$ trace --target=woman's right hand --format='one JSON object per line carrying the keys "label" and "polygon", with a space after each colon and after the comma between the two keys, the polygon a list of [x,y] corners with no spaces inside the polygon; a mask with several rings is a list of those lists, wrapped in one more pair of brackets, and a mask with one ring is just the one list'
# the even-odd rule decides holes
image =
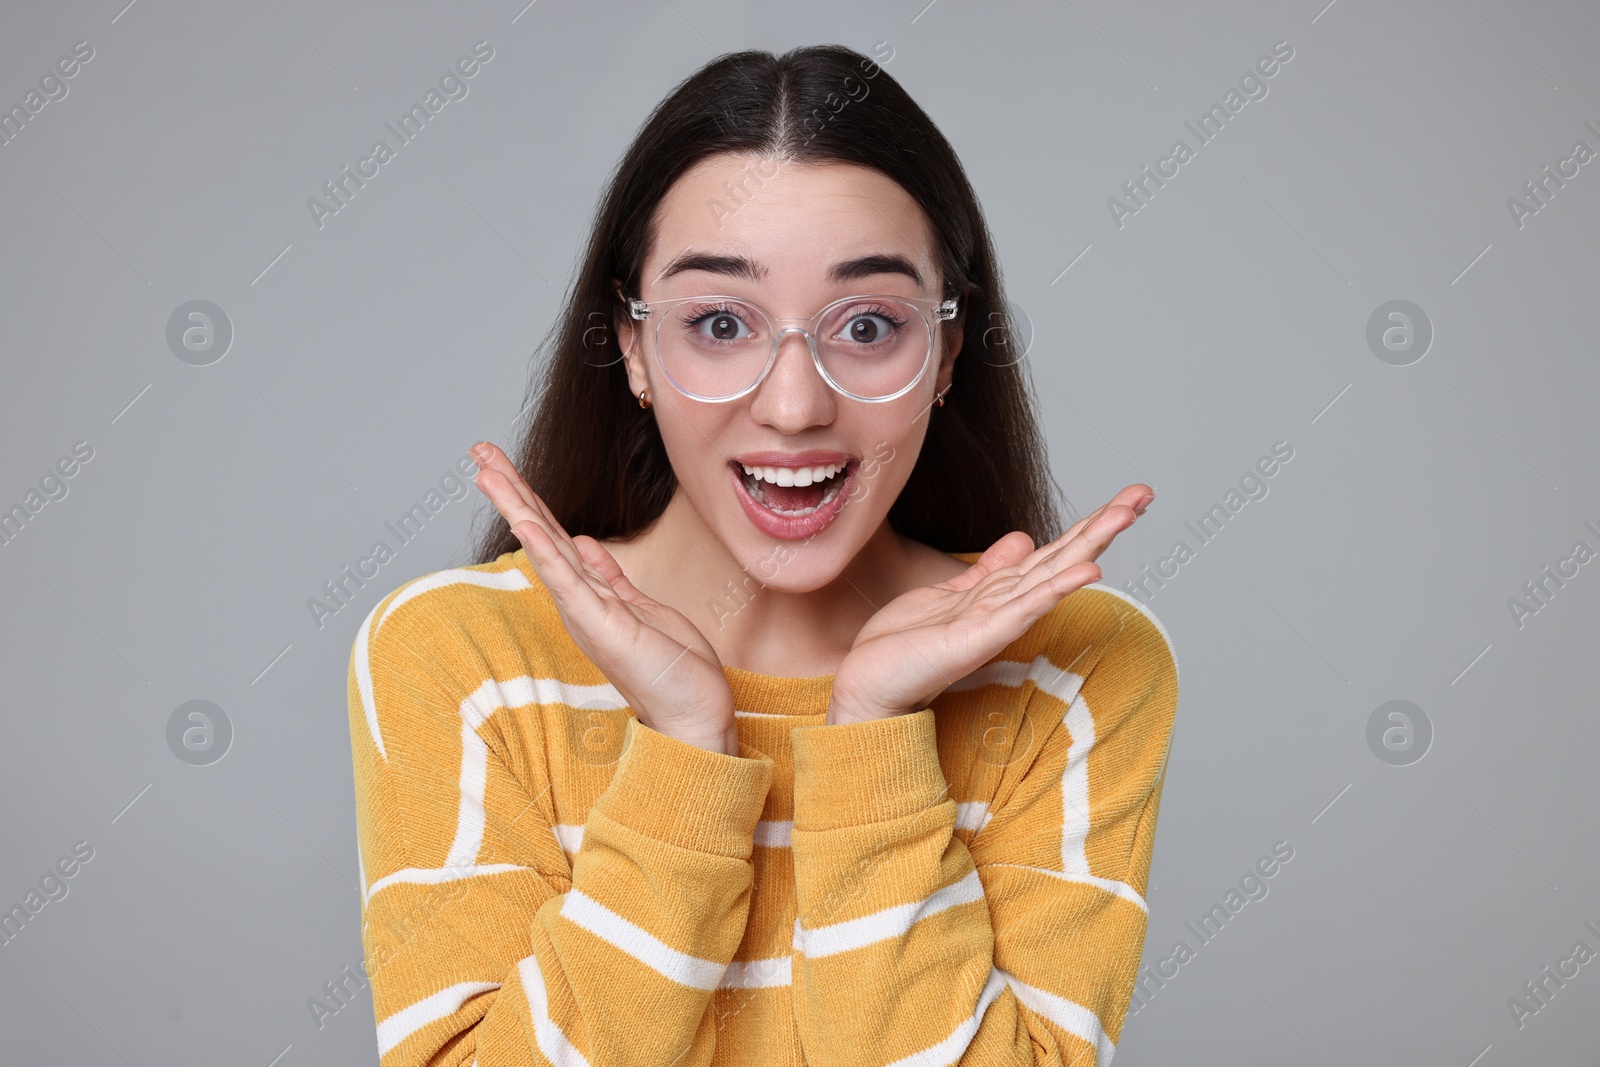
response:
{"label": "woman's right hand", "polygon": [[729,755],[739,755],[732,696],[720,660],[706,638],[682,613],[645,595],[631,583],[613,557],[597,540],[584,534],[570,538],[542,500],[531,489],[503,451],[491,443],[480,443],[470,450],[480,469],[474,481],[506,520],[555,603],[562,621],[574,642],[616,688],[644,725],[687,743]]}

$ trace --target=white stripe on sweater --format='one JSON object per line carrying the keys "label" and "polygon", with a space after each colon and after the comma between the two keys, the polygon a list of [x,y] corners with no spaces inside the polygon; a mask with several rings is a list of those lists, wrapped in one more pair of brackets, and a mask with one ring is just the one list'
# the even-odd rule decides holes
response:
{"label": "white stripe on sweater", "polygon": [[541,969],[535,956],[530,955],[519,962],[518,966],[534,1030],[535,1041],[544,1057],[557,1067],[589,1067],[589,1063],[550,1016],[548,1000]]}
{"label": "white stripe on sweater", "polygon": [[466,716],[466,705],[463,705],[463,721],[461,727],[461,756],[457,830],[450,850],[445,859],[444,867],[476,866],[486,823],[485,797],[489,749]]}
{"label": "white stripe on sweater", "polygon": [[534,704],[564,704],[571,707],[608,705],[612,707],[626,706],[613,685],[571,685],[554,678],[519,677],[504,681],[488,680],[462,702],[459,711],[462,721],[462,756],[457,830],[445,866],[475,866],[485,831],[484,792],[487,774],[488,748],[476,731],[497,711]]}
{"label": "white stripe on sweater", "polygon": [[817,958],[863,947],[886,939],[903,936],[919,921],[954,906],[984,900],[983,887],[977,871],[973,870],[960,880],[935,891],[919,901],[890,907],[862,917],[806,930],[797,916],[792,946],[809,958]]}
{"label": "white stripe on sweater", "polygon": [[531,588],[531,584],[519,569],[513,567],[501,572],[486,572],[463,569],[444,570],[418,579],[402,587],[379,615],[381,603],[371,611],[358,631],[354,659],[357,684],[372,739],[382,758],[387,758],[375,707],[369,648],[381,624],[399,607],[410,600],[431,591],[451,585],[466,584],[507,591],[517,591]]}
{"label": "white stripe on sweater", "polygon": [[792,985],[792,956],[778,957],[748,961],[734,961],[730,963],[720,983],[719,988],[762,988]]}
{"label": "white stripe on sweater", "polygon": [[1109,1067],[1116,1046],[1105,1032],[1096,1013],[1089,1008],[1047,991],[1023,982],[1007,972],[1000,971],[1024,1006],[1096,1048],[1097,1067]]}
{"label": "white stripe on sweater", "polygon": [[987,824],[990,818],[989,807],[986,801],[957,802],[957,815],[954,829],[966,829],[977,831]]}
{"label": "white stripe on sweater", "polygon": [[982,865],[984,869],[1001,868],[1013,868],[1027,871],[1061,881],[1087,885],[1107,892],[1118,898],[1128,901],[1148,913],[1148,906],[1144,897],[1130,885],[1121,881],[1090,875],[1077,875],[1025,864],[1001,862],[989,862]]}
{"label": "white stripe on sweater", "polygon": [[1130,901],[1148,913],[1144,897],[1128,883],[1093,875],[1086,854],[1086,841],[1091,828],[1088,758],[1096,739],[1094,716],[1080,694],[1085,677],[1056,666],[1043,655],[1026,664],[1019,661],[996,661],[951,685],[950,690],[972,689],[991,684],[1018,686],[1030,679],[1041,690],[1068,704],[1063,721],[1071,738],[1060,784],[1063,813],[1061,872],[1043,872],[1068,881],[1094,886]]}
{"label": "white stripe on sweater", "polygon": [[435,993],[391,1015],[377,1024],[377,1043],[380,1057],[428,1024],[448,1017],[458,1011],[469,997],[500,988],[499,982],[463,982]]}
{"label": "white stripe on sweater", "polygon": [[375,606],[358,630],[353,657],[358,690],[371,738],[381,757],[386,761],[387,756],[379,725],[373,692],[369,646],[369,632],[374,629],[379,608]]}
{"label": "white stripe on sweater", "polygon": [[994,661],[963,677],[947,688],[946,693],[976,689],[989,685],[1001,685],[1013,688],[1019,687],[1026,681],[1032,681],[1037,688],[1068,704],[1076,696],[1084,681],[1084,676],[1057,666],[1044,655],[1038,655],[1030,662],[1007,660]]}
{"label": "white stripe on sweater", "polygon": [[[791,844],[792,821],[762,820],[755,825],[752,844],[760,847],[779,848],[788,848]],[[552,829],[562,849],[566,852],[574,855],[579,851],[584,836],[585,824],[554,824]]]}
{"label": "white stripe on sweater", "polygon": [[1070,875],[1085,876],[1091,874],[1086,852],[1086,841],[1090,828],[1090,795],[1087,759],[1095,741],[1095,724],[1090,710],[1080,694],[1074,696],[1065,714],[1065,723],[1071,739],[1061,783],[1063,808],[1062,851],[1063,870]]}
{"label": "white stripe on sweater", "polygon": [[1061,792],[1063,810],[1062,845],[1063,879],[1095,886],[1134,903],[1148,914],[1148,907],[1144,897],[1128,883],[1093,875],[1085,849],[1091,827],[1088,759],[1096,738],[1095,724],[1091,710],[1074,685],[1074,694],[1064,718],[1071,739],[1062,775]]}
{"label": "white stripe on sweater", "polygon": [[1101,590],[1115,596],[1133,607],[1153,625],[1166,643],[1168,653],[1174,665],[1175,681],[1177,680],[1178,666],[1174,647],[1168,632],[1157,616],[1144,605],[1124,591],[1111,586],[1096,582],[1082,588]]}
{"label": "white stripe on sweater", "polygon": [[888,1067],[942,1067],[959,1063],[974,1037],[989,1006],[1005,988],[1005,979],[1001,972],[991,966],[990,974],[979,994],[973,1013],[965,1019],[944,1039],[935,1045],[894,1062]]}
{"label": "white stripe on sweater", "polygon": [[474,866],[431,868],[407,868],[396,871],[373,882],[368,891],[368,900],[383,889],[395,884],[438,884],[465,879],[523,870],[535,870],[535,868],[511,864],[500,863]]}
{"label": "white stripe on sweater", "polygon": [[560,847],[566,852],[574,855],[580,850],[585,828],[585,824],[553,824],[552,829]]}
{"label": "white stripe on sweater", "polygon": [[671,980],[693,988],[708,990],[718,988],[727,964],[684,953],[668,945],[640,926],[613,911],[576,888],[565,892],[559,914],[621,951]]}

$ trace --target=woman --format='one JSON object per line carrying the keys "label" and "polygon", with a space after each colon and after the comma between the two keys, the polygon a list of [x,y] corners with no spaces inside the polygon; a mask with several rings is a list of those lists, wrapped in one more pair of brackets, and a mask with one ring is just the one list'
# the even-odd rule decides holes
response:
{"label": "woman", "polygon": [[350,702],[364,888],[364,937],[383,1064],[1105,1064],[1120,1034],[1146,930],[1144,892],[1177,694],[1177,668],[1161,625],[1136,603],[1100,584],[1096,559],[1154,496],[1134,484],[1058,537],[1043,453],[980,208],[952,150],[918,106],[871,60],[839,46],[725,55],[685,80],[646,121],[608,187],[517,458],[479,444],[477,484],[504,517],[475,565],[422,577],[389,594],[363,625],[352,653]]}

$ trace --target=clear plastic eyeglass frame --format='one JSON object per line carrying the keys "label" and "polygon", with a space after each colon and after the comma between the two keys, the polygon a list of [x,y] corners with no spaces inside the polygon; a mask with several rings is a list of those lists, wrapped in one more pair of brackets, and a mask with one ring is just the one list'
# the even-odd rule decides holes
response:
{"label": "clear plastic eyeglass frame", "polygon": [[[782,320],[773,315],[763,306],[747,298],[721,294],[711,294],[645,302],[629,298],[626,302],[631,318],[643,321],[660,311],[651,335],[657,363],[675,389],[690,399],[707,403],[724,403],[739,399],[757,389],[770,372],[785,335],[791,332],[803,334],[818,373],[833,390],[847,398],[866,403],[882,403],[897,399],[913,388],[927,372],[938,335],[937,324],[951,320],[957,315],[958,297],[939,300],[877,294],[854,294],[829,303],[802,326],[799,319]],[[687,303],[731,301],[750,306],[760,312],[773,327],[767,361],[761,372],[750,385],[733,394],[719,397],[704,396],[686,389],[672,377],[661,358],[659,339],[660,326],[670,309]],[[863,396],[847,390],[828,373],[820,355],[816,333],[826,316],[841,305],[870,300],[899,302],[916,308],[922,316],[928,332],[928,345],[921,368],[905,386],[890,394],[878,397]]]}

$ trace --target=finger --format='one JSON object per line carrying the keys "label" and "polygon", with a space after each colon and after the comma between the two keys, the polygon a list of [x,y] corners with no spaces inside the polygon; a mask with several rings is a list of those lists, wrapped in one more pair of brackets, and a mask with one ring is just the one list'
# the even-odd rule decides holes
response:
{"label": "finger", "polygon": [[[1077,539],[1111,508],[1120,505],[1125,506],[1135,513],[1127,521],[1128,526],[1138,518],[1138,512],[1134,510],[1137,505],[1146,504],[1145,497],[1153,497],[1153,491],[1146,485],[1139,483],[1126,487],[1105,504],[1073,524],[1056,539],[1037,548],[1016,564],[1020,571],[1025,573],[1064,547]],[[1103,551],[1105,545],[1101,545],[1098,551]]]}
{"label": "finger", "polygon": [[648,603],[653,601],[629,580],[614,557],[598,540],[587,535],[577,535],[572,540],[583,559],[599,574],[619,597],[632,603]]}
{"label": "finger", "polygon": [[1033,541],[1025,531],[1018,530],[1007,533],[985,550],[968,570],[941,584],[952,591],[964,591],[973,587],[996,570],[1015,565],[1029,554],[1033,547]]}
{"label": "finger", "polygon": [[498,471],[490,468],[482,468],[474,479],[475,484],[497,509],[509,526],[524,521],[532,521],[549,531],[549,525],[543,513],[530,506],[508,478]]}
{"label": "finger", "polygon": [[570,539],[546,504],[532,489],[502,449],[490,442],[480,442],[473,450],[475,457],[479,457],[480,473],[484,470],[492,470],[505,479],[525,505],[539,514],[547,527],[554,533],[558,532],[557,541]]}
{"label": "finger", "polygon": [[504,451],[491,442],[480,442],[469,451],[482,470],[494,470],[501,474],[515,487],[527,506],[536,508],[538,499]]}
{"label": "finger", "polygon": [[1011,591],[1008,599],[989,613],[990,625],[1002,632],[1011,634],[1009,640],[1015,640],[1071,593],[1099,580],[1104,575],[1098,565],[1091,560],[1077,560],[1031,584],[1018,583]]}
{"label": "finger", "polygon": [[[506,477],[499,466],[479,470],[484,483],[479,487],[487,492],[493,486],[496,502],[510,526],[522,521],[534,522],[544,531],[569,565],[591,585],[598,594],[615,594],[614,584],[602,570],[594,566],[594,562],[567,533],[540,498],[523,482]],[[530,497],[537,506],[537,513],[524,502]],[[510,500],[511,492],[521,484],[515,501]],[[610,556],[596,542],[595,547],[610,561]],[[616,567],[615,561],[611,560],[612,568]]]}
{"label": "finger", "polygon": [[573,617],[581,629],[586,624],[593,625],[607,610],[600,595],[580,568],[565,556],[544,527],[534,520],[523,520],[513,524],[510,529],[522,544],[542,583],[566,613]]}
{"label": "finger", "polygon": [[1102,511],[1086,520],[1087,525],[1080,529],[1077,536],[1063,542],[1052,542],[1024,572],[1010,592],[1014,595],[1024,593],[1050,580],[1074,564],[1096,561],[1119,534],[1131,526],[1136,517],[1126,510],[1109,510],[1112,505],[1108,504]]}
{"label": "finger", "polygon": [[1058,543],[1043,555],[1050,556],[1062,551],[1071,552],[1076,550],[1088,554],[1078,558],[1095,559],[1118,534],[1132,526],[1138,517],[1126,504],[1108,503],[1098,514],[1085,522],[1074,535]]}
{"label": "finger", "polygon": [[474,484],[488,497],[510,526],[526,521],[535,523],[546,533],[562,556],[575,568],[581,568],[583,563],[570,538],[545,507],[530,507],[523,493],[519,492],[514,483],[499,470],[491,467],[480,468]]}
{"label": "finger", "polygon": [[1153,498],[1153,491],[1147,484],[1137,483],[1121,490],[1108,502],[1071,526],[1062,537],[1057,539],[1058,543],[1072,539],[1109,508],[1115,505],[1123,505],[1135,511],[1135,518],[1139,514],[1137,507],[1146,495]]}

